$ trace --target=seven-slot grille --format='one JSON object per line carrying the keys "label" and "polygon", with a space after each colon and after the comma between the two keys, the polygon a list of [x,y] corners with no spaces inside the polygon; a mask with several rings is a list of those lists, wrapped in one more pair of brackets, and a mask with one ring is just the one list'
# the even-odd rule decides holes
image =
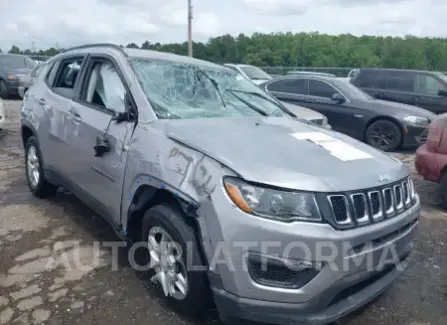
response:
{"label": "seven-slot grille", "polygon": [[410,208],[415,202],[415,193],[413,184],[411,179],[406,179],[380,188],[367,190],[349,194],[332,194],[328,195],[328,200],[331,208],[335,223],[340,226],[349,226],[366,224],[394,216]]}

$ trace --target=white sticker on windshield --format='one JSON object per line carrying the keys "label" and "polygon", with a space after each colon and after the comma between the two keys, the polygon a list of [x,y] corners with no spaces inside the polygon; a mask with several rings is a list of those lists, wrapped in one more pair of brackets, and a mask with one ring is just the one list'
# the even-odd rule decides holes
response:
{"label": "white sticker on windshield", "polygon": [[236,80],[240,81],[245,79],[244,78],[242,75],[238,74],[236,77]]}
{"label": "white sticker on windshield", "polygon": [[346,143],[332,137],[326,134],[319,132],[306,132],[302,133],[296,133],[290,134],[297,139],[310,141],[322,147],[327,150],[335,157],[339,159],[344,161],[348,161],[362,159],[368,159],[373,157],[371,155],[352,146]]}

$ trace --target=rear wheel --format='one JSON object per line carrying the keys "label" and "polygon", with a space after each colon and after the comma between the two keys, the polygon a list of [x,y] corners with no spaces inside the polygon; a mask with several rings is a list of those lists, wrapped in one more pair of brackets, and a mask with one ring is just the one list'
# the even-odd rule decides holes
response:
{"label": "rear wheel", "polygon": [[402,132],[397,124],[388,120],[382,119],[374,122],[367,128],[366,133],[366,142],[370,145],[378,149],[385,151],[393,151],[397,149],[400,145],[402,140]]}
{"label": "rear wheel", "polygon": [[58,187],[48,182],[45,178],[43,170],[43,166],[40,152],[37,143],[34,136],[32,136],[26,141],[25,154],[25,164],[26,176],[29,187],[32,193],[36,196],[42,198],[53,195],[56,193]]}
{"label": "rear wheel", "polygon": [[206,304],[207,287],[205,274],[203,270],[199,271],[191,269],[191,264],[198,267],[203,265],[194,229],[186,223],[182,212],[172,204],[162,204],[149,209],[145,214],[142,227],[142,235],[147,245],[147,255],[150,262],[150,269],[147,275],[154,282],[159,284],[169,304],[174,308],[187,315],[194,316],[198,314]]}
{"label": "rear wheel", "polygon": [[9,97],[9,90],[4,80],[1,80],[0,83],[0,97],[4,99],[8,99]]}

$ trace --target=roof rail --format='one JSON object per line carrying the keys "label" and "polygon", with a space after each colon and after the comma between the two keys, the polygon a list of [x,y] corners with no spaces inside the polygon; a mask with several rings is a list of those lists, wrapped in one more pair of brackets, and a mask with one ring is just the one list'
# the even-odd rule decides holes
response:
{"label": "roof rail", "polygon": [[63,49],[60,53],[66,53],[66,52],[75,50],[88,48],[97,47],[107,47],[115,49],[120,51],[121,52],[126,56],[127,56],[127,54],[123,49],[123,48],[115,44],[109,43],[95,43],[91,44],[87,44],[73,47],[67,49]]}

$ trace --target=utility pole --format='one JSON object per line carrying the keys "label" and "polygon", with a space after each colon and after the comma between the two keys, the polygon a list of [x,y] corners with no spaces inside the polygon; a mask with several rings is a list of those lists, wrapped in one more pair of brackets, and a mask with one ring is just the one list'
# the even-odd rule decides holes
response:
{"label": "utility pole", "polygon": [[193,55],[192,36],[192,22],[193,16],[192,3],[191,5],[192,0],[188,0],[188,53],[189,57],[192,57]]}

